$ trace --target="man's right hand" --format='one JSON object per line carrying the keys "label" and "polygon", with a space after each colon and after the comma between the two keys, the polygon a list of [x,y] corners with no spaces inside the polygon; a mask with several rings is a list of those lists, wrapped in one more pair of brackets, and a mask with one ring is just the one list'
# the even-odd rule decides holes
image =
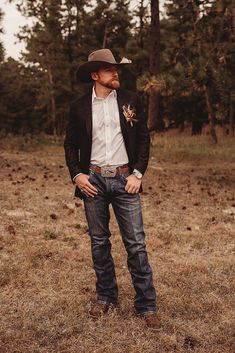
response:
{"label": "man's right hand", "polygon": [[97,196],[98,191],[89,181],[89,175],[81,173],[81,174],[78,175],[74,181],[75,181],[75,183],[82,192],[87,196],[94,197],[96,194]]}

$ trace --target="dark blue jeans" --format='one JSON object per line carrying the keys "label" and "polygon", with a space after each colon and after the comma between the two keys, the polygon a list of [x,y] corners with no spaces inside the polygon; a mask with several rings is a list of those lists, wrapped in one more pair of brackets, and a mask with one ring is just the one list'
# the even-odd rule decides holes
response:
{"label": "dark blue jeans", "polygon": [[90,197],[85,197],[84,201],[86,217],[87,219],[91,241],[91,250],[94,267],[97,279],[96,286],[97,300],[101,302],[113,303],[117,303],[118,295],[118,290],[113,259],[111,253],[111,248],[109,224],[110,217],[109,204],[112,205],[119,227],[128,256],[127,262],[136,294],[134,305],[137,313],[142,314],[156,311],[156,293],[153,285],[152,272],[148,259],[145,243],[145,238],[140,200],[139,194],[128,194],[125,190],[126,180],[127,174],[119,175],[113,178],[105,178],[91,170],[89,181],[98,189],[98,193],[94,198]]}

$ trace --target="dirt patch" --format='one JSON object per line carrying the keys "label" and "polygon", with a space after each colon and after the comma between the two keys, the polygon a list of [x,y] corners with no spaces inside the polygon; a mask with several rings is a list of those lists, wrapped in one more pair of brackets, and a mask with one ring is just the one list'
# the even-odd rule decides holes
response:
{"label": "dirt patch", "polygon": [[70,181],[64,162],[63,147],[50,146],[42,151],[18,152],[2,151],[0,155],[1,172],[0,255],[1,259],[0,276],[1,291],[0,296],[0,338],[1,352],[66,353],[99,353],[127,353],[164,353],[168,352],[229,353],[234,351],[232,345],[233,331],[232,320],[233,268],[235,196],[235,163],[231,161],[207,161],[163,160],[153,153],[143,184],[142,202],[147,246],[158,295],[159,316],[164,328],[158,333],[148,331],[143,320],[133,314],[133,301],[134,293],[126,264],[126,255],[113,214],[111,223],[113,251],[120,293],[120,309],[112,311],[105,317],[95,322],[87,317],[88,309],[95,297],[95,279],[90,254],[90,245],[82,202],[73,197],[74,188]]}

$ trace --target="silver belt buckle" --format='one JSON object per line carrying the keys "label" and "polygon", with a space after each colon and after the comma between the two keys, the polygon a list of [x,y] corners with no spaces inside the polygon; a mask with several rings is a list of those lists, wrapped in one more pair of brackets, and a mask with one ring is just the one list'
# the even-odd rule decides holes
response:
{"label": "silver belt buckle", "polygon": [[116,176],[116,167],[110,166],[103,166],[105,167],[101,167],[101,176],[106,177],[111,177],[111,178]]}

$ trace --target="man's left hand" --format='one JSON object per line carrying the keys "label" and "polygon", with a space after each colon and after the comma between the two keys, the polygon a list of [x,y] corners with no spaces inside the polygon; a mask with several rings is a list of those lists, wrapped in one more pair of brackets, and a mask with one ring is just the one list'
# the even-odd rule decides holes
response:
{"label": "man's left hand", "polygon": [[141,185],[141,179],[139,179],[134,175],[132,174],[130,175],[126,178],[127,182],[126,187],[125,185],[125,189],[128,193],[133,194],[138,193]]}

